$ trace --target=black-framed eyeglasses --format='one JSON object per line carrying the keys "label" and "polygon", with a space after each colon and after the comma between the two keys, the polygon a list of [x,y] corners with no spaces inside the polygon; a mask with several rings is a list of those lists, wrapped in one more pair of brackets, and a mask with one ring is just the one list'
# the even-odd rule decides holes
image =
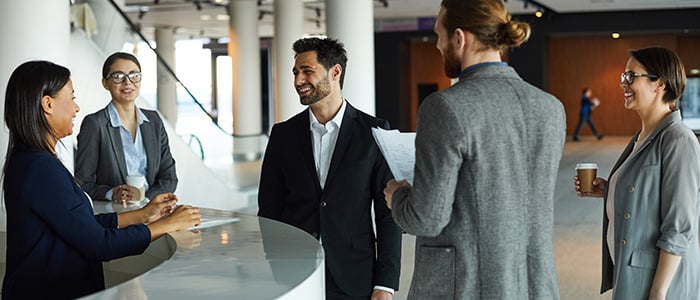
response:
{"label": "black-framed eyeglasses", "polygon": [[107,75],[107,79],[111,79],[113,83],[118,84],[125,82],[126,78],[130,78],[128,79],[133,83],[139,83],[141,80],[141,72],[134,72],[127,74],[120,72],[114,72]]}
{"label": "black-framed eyeglasses", "polygon": [[633,84],[635,78],[638,77],[644,76],[649,78],[653,81],[659,78],[659,76],[654,74],[644,74],[638,73],[631,71],[627,71],[622,73],[621,74],[621,83],[625,83],[629,85]]}

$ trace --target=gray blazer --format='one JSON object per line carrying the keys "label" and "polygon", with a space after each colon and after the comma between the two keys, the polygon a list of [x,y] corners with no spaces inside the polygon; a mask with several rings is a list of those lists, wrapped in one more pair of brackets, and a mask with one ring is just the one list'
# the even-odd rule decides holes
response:
{"label": "gray blazer", "polygon": [[[76,155],[75,176],[84,190],[95,200],[105,200],[105,193],[116,186],[125,183],[127,174],[125,159],[119,129],[111,126],[108,110],[105,108],[85,117],[83,121],[77,138],[78,144]],[[166,192],[174,192],[178,181],[176,173],[175,162],[170,152],[168,137],[162,120],[155,111],[141,109],[150,121],[141,123],[140,128],[147,157],[147,172],[146,177],[149,187],[145,197],[152,198],[156,195]]]}
{"label": "gray blazer", "polygon": [[607,229],[609,221],[605,212],[603,219],[603,277],[601,293],[613,288],[613,299],[647,299],[649,290],[652,284],[658,261],[660,249],[683,257],[668,291],[667,299],[699,299],[700,271],[700,255],[698,247],[698,236],[700,177],[700,146],[697,139],[691,130],[681,122],[680,112],[676,111],[672,113],[663,120],[640,148],[624,165],[620,166],[631,153],[637,136],[632,139],[618,160],[611,173],[619,172],[615,193],[614,209],[615,213],[614,226],[615,254],[617,265],[613,266],[606,242]]}
{"label": "gray blazer", "polygon": [[417,235],[414,274],[408,299],[559,299],[559,293],[554,263],[552,239],[553,217],[553,198],[556,177],[565,139],[565,116],[562,104],[558,99],[523,81],[511,67],[504,65],[486,65],[462,75],[454,86],[430,95],[419,108],[417,130],[415,175],[413,188],[399,188],[393,195],[393,218],[406,232]]}

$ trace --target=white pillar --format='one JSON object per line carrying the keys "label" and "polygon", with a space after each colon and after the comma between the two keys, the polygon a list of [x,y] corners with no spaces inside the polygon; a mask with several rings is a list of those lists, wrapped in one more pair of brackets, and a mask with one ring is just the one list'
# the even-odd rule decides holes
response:
{"label": "white pillar", "polygon": [[[158,109],[174,128],[177,122],[177,91],[175,78],[167,70],[162,64],[160,60],[157,61],[157,103]],[[173,29],[169,27],[157,27],[155,32],[156,44],[156,51],[170,67],[174,73],[175,70],[175,39]]]}
{"label": "white pillar", "polygon": [[24,62],[31,60],[48,60],[69,68],[70,33],[69,6],[69,1],[41,0],[24,0],[22,1],[0,1],[0,43],[3,52],[0,56],[0,123],[0,165],[4,165],[4,161],[9,139],[9,134],[4,119],[5,95],[8,80],[14,69]]}
{"label": "white pillar", "polygon": [[327,36],[339,39],[345,46],[348,58],[347,70],[344,81],[343,96],[355,107],[371,115],[375,114],[374,36],[373,0],[326,0],[326,20]]}
{"label": "white pillar", "polygon": [[274,2],[274,45],[273,49],[274,61],[273,67],[274,71],[274,76],[273,81],[275,89],[274,105],[275,109],[275,122],[280,122],[286,120],[299,112],[305,108],[299,101],[299,97],[294,87],[292,71],[294,64],[294,52],[292,48],[293,43],[303,35],[304,23],[304,13],[303,0],[279,0]]}
{"label": "white pillar", "polygon": [[260,63],[260,43],[258,33],[258,12],[256,0],[234,0],[229,3],[230,25],[230,31],[229,54],[232,59],[232,66],[233,72],[232,76],[233,118],[233,132],[237,135],[245,135],[260,134],[262,130],[261,78]]}
{"label": "white pillar", "polygon": [[[2,45],[2,53],[0,57],[0,165],[4,166],[6,153],[9,141],[9,132],[5,124],[4,114],[5,102],[5,95],[8,79],[16,67],[29,60],[48,60],[69,68],[70,32],[69,9],[69,1],[41,0],[26,0],[22,1],[0,1],[0,45]],[[60,158],[66,160],[67,167],[72,170],[72,151],[68,154],[63,151],[58,153]],[[6,231],[6,218],[4,211],[0,212],[0,231]]]}

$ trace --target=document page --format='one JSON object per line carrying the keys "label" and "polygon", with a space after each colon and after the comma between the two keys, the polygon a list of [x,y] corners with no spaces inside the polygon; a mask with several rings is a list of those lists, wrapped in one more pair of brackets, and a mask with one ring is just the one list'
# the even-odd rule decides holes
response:
{"label": "document page", "polygon": [[390,169],[393,175],[397,181],[406,180],[413,185],[415,158],[415,132],[400,132],[397,130],[387,130],[379,128],[372,128],[372,133],[376,142],[385,158]]}

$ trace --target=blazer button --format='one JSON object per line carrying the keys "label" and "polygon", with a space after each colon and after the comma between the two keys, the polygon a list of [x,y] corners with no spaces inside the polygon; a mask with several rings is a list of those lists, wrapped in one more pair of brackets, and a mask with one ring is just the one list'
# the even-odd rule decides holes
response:
{"label": "blazer button", "polygon": [[625,219],[630,219],[631,218],[631,214],[628,212],[629,213],[625,213],[624,216]]}
{"label": "blazer button", "polygon": [[625,241],[624,239],[620,241],[621,245],[624,246],[626,245],[626,239]]}
{"label": "blazer button", "polygon": [[326,207],[327,205],[328,204],[324,201],[323,201],[320,203],[321,207]]}
{"label": "blazer button", "polygon": [[635,191],[635,187],[634,186],[630,186],[628,190],[629,190],[630,193]]}

